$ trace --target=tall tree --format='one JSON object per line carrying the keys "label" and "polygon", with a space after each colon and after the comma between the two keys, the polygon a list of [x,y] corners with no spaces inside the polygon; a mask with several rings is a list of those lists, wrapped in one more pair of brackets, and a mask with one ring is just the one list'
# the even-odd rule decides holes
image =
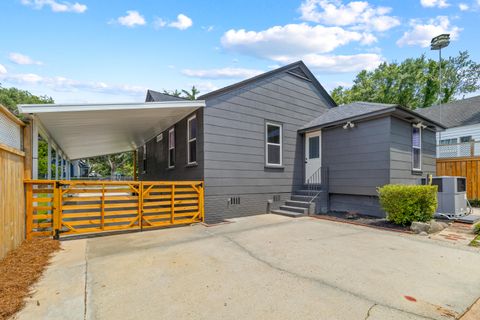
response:
{"label": "tall tree", "polygon": [[383,63],[374,70],[369,72],[364,70],[357,75],[351,88],[337,87],[331,93],[334,100],[339,104],[349,103],[355,101],[363,101],[398,104],[412,109],[428,107],[436,103],[446,103],[465,94],[474,92],[480,89],[480,64],[470,59],[468,52],[464,51],[457,56],[442,60],[442,83],[440,92],[439,69],[439,62],[427,58],[423,55],[418,58],[409,58],[400,63],[395,62],[389,63]]}
{"label": "tall tree", "polygon": [[195,86],[191,86],[193,87],[189,90],[191,91],[183,90],[182,90],[184,97],[190,100],[196,100],[196,98],[200,92]]}
{"label": "tall tree", "polygon": [[163,90],[163,93],[169,95],[177,97],[181,97],[179,96],[183,93],[182,92],[176,89],[171,91],[165,90]]}
{"label": "tall tree", "polygon": [[133,152],[124,152],[116,154],[94,157],[85,159],[89,166],[89,173],[94,172],[104,177],[109,176],[114,176],[118,174],[126,176],[133,176]]}
{"label": "tall tree", "polygon": [[17,106],[19,104],[37,104],[54,103],[54,101],[51,97],[45,96],[38,96],[34,95],[27,91],[11,87],[12,88],[5,88],[0,85],[0,104],[2,104],[16,115],[20,117]]}

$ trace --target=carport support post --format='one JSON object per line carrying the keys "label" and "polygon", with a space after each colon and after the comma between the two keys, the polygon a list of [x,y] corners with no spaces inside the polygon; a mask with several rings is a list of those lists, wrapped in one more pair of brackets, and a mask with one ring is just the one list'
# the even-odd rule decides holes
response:
{"label": "carport support post", "polygon": [[55,154],[55,180],[58,180],[58,174],[59,166],[58,168],[59,162],[59,153],[58,148],[54,150],[56,151]]}
{"label": "carport support post", "polygon": [[52,153],[52,148],[51,144],[49,140],[47,140],[48,145],[47,158],[47,179],[50,180],[51,180],[52,176],[51,171]]}
{"label": "carport support post", "polygon": [[33,119],[32,124],[32,179],[38,179],[38,127],[36,121],[36,119]]}

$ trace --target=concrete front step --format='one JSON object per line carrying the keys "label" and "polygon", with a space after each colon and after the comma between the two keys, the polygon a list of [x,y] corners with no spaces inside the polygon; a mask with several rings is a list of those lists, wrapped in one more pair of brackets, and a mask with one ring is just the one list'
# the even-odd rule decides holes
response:
{"label": "concrete front step", "polygon": [[280,208],[280,210],[286,211],[297,212],[303,214],[309,213],[308,212],[308,208],[296,207],[295,206],[281,205]]}
{"label": "concrete front step", "polygon": [[286,216],[291,217],[301,217],[306,215],[302,213],[289,211],[285,210],[277,209],[278,210],[273,210],[271,211],[272,213]]}
{"label": "concrete front step", "polygon": [[303,190],[298,190],[294,192],[296,196],[297,195],[307,195],[314,196],[320,192],[323,192],[320,190],[313,190],[301,189]]}
{"label": "concrete front step", "polygon": [[301,195],[292,195],[291,198],[292,201],[309,202],[313,199],[313,196]]}
{"label": "concrete front step", "polygon": [[[307,200],[309,201],[305,201],[287,200],[285,203],[285,205],[294,207],[309,208],[310,206],[309,199]],[[310,198],[312,197],[308,197]]]}

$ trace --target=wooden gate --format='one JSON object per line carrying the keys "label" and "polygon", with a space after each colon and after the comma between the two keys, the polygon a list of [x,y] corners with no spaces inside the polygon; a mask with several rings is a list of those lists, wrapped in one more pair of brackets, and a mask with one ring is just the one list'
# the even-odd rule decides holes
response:
{"label": "wooden gate", "polygon": [[465,157],[461,158],[441,158],[436,160],[436,176],[461,176],[466,177],[467,187],[467,198],[472,200],[473,199],[480,199],[480,185],[479,181],[480,177],[480,157]]}
{"label": "wooden gate", "polygon": [[51,236],[58,237],[64,235],[123,230],[141,230],[145,228],[159,227],[200,222],[204,221],[204,212],[203,205],[204,189],[202,181],[181,181],[177,182],[149,181],[65,181],[35,180],[25,182],[26,192],[27,238],[42,236]]}

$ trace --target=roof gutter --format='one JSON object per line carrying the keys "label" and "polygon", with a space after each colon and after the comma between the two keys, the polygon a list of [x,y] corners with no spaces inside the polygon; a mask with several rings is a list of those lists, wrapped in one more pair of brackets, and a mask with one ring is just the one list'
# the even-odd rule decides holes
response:
{"label": "roof gutter", "polygon": [[129,110],[152,109],[191,107],[198,108],[205,107],[206,105],[204,100],[188,100],[186,101],[166,101],[158,102],[136,103],[122,103],[100,104],[22,104],[18,105],[19,111],[24,114],[39,113],[70,112],[95,111],[108,111]]}

